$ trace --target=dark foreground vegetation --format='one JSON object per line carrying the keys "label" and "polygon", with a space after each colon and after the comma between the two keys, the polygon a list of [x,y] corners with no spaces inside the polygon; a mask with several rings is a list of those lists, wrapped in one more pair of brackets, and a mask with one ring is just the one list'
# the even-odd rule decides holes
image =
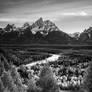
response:
{"label": "dark foreground vegetation", "polygon": [[63,49],[69,49],[78,50],[82,49],[87,50],[91,50],[92,49],[92,45],[80,45],[76,44],[74,45],[70,44],[64,45],[66,44],[61,45],[63,44],[0,44],[0,47],[7,48],[16,48],[16,47],[21,49],[22,48],[29,48],[27,49],[32,48],[34,48],[35,49],[36,47],[36,50],[40,48],[40,49],[44,49],[45,48],[50,50],[51,49],[56,49],[56,50],[60,49],[58,50]]}
{"label": "dark foreground vegetation", "polygon": [[[79,92],[91,92],[92,88],[92,72],[92,52],[88,50],[61,50],[56,52],[56,50],[46,49],[39,49],[21,48],[14,48],[10,49],[3,49],[5,50],[0,49],[0,92],[62,92],[62,90],[66,91]],[[59,54],[60,56],[58,59],[58,60],[53,61],[49,61],[43,64],[43,63],[40,64],[38,63],[32,66],[29,66],[28,68],[27,64],[39,61],[47,58],[51,56],[51,54]]]}

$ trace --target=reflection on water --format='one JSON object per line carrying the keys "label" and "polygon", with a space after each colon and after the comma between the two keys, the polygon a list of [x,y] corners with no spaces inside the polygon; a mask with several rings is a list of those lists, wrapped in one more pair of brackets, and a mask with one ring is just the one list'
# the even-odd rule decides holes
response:
{"label": "reflection on water", "polygon": [[38,61],[34,62],[32,62],[32,63],[25,65],[29,68],[34,65],[39,64],[45,63],[50,61],[51,62],[58,60],[58,58],[61,56],[58,54],[51,54],[51,56],[43,60]]}

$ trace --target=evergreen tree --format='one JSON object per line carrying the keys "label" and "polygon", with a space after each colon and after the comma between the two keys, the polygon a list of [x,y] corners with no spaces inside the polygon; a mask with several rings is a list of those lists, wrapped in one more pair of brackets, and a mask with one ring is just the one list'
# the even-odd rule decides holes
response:
{"label": "evergreen tree", "polygon": [[3,82],[4,88],[8,88],[10,91],[11,92],[17,92],[16,87],[11,76],[9,71],[7,72],[4,71],[4,72],[1,78],[2,82]]}
{"label": "evergreen tree", "polygon": [[59,90],[57,85],[56,82],[55,77],[54,79],[53,74],[51,68],[47,65],[45,66],[44,66],[40,74],[39,84],[40,86],[43,90],[43,92],[58,92]]}
{"label": "evergreen tree", "polygon": [[28,88],[27,92],[35,92],[36,86],[33,80],[31,78],[28,83]]}
{"label": "evergreen tree", "polygon": [[4,92],[4,88],[3,83],[0,77],[0,92]]}
{"label": "evergreen tree", "polygon": [[15,66],[12,66],[11,73],[11,75],[15,84],[17,88],[18,92],[25,92],[25,89],[22,83],[21,78],[16,69]]}
{"label": "evergreen tree", "polygon": [[89,66],[86,72],[84,78],[83,87],[86,91],[87,89],[87,92],[92,92],[92,61],[89,65]]}
{"label": "evergreen tree", "polygon": [[34,79],[30,79],[28,83],[28,88],[27,92],[42,92],[42,88],[36,85],[36,83]]}

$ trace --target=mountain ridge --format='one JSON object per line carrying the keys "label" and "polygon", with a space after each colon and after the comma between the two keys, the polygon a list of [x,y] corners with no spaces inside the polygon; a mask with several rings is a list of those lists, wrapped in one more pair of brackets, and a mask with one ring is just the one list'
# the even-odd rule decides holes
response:
{"label": "mountain ridge", "polygon": [[81,33],[75,32],[77,33],[72,34],[68,34],[60,30],[52,21],[48,20],[43,20],[43,18],[40,18],[32,24],[30,26],[30,24],[26,22],[23,26],[19,28],[15,27],[15,26],[13,23],[12,25],[8,24],[5,28],[0,28],[0,43],[11,44],[31,44],[29,43],[33,44],[36,43],[40,44],[38,43],[43,44],[92,44],[92,27],[90,27],[87,29],[86,29]]}

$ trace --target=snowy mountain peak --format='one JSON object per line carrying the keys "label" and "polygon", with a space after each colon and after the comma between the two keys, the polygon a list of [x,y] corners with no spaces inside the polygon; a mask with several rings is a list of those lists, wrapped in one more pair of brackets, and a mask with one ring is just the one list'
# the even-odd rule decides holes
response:
{"label": "snowy mountain peak", "polygon": [[69,34],[69,36],[77,39],[77,41],[80,35],[80,32],[76,32],[72,34]]}
{"label": "snowy mountain peak", "polygon": [[54,31],[58,31],[59,30],[57,26],[52,22],[49,20],[45,20],[44,22],[42,18],[39,18],[36,22],[32,24],[32,32],[35,33],[38,31],[40,31],[42,35],[43,34],[48,34],[48,32]]}
{"label": "snowy mountain peak", "polygon": [[92,27],[88,27],[90,28],[84,30],[85,33],[89,33],[92,32]]}
{"label": "snowy mountain peak", "polygon": [[43,27],[44,23],[42,18],[39,18],[34,24],[33,22],[32,28],[37,27],[38,25],[39,28]]}
{"label": "snowy mountain peak", "polygon": [[51,22],[50,20],[46,20],[45,22],[44,20],[45,28],[48,29],[50,31],[59,31],[58,27],[54,24],[56,23]]}
{"label": "snowy mountain peak", "polygon": [[52,21],[48,20],[45,20],[44,23],[48,25],[55,25]]}

